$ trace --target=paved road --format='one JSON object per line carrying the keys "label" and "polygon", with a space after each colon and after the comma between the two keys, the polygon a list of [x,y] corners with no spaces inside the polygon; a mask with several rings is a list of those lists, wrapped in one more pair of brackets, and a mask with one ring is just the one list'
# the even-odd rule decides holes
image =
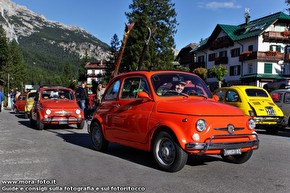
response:
{"label": "paved road", "polygon": [[110,144],[107,154],[93,151],[89,136],[85,129],[79,130],[74,127],[65,128],[55,127],[40,131],[31,128],[27,119],[22,115],[16,115],[4,110],[0,115],[0,186],[2,192],[48,192],[142,192],[150,193],[154,192],[205,193],[290,193],[290,130],[283,131],[276,135],[267,135],[263,131],[259,131],[260,143],[260,149],[255,151],[251,159],[244,164],[239,165],[227,163],[217,156],[191,156],[184,169],[176,173],[168,173],[158,170],[155,166],[151,154],[114,144]]}

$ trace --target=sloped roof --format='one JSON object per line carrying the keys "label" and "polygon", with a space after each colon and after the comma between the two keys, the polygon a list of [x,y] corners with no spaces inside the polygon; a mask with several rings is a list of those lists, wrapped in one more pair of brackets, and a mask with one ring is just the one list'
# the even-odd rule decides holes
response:
{"label": "sloped roof", "polygon": [[211,35],[208,39],[206,43],[204,43],[202,47],[201,45],[196,49],[198,50],[208,46],[210,42],[214,41],[222,29],[226,34],[227,34],[232,41],[239,41],[245,39],[247,39],[253,37],[258,36],[267,29],[270,25],[279,20],[285,21],[290,23],[290,15],[288,15],[282,12],[278,12],[273,14],[251,21],[235,26],[236,25],[231,25],[217,24],[217,25]]}

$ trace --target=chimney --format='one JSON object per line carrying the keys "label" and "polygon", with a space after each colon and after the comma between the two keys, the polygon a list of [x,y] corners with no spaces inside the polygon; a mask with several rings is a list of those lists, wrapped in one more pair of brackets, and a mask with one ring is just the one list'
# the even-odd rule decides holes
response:
{"label": "chimney", "polygon": [[245,18],[245,22],[247,25],[250,21],[250,13],[249,8],[245,8],[244,16]]}

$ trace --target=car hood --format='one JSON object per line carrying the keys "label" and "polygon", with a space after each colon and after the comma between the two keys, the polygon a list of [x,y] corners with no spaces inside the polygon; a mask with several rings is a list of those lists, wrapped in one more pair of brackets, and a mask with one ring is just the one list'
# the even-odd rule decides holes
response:
{"label": "car hood", "polygon": [[162,101],[157,104],[157,111],[160,112],[169,113],[173,113],[193,115],[221,115],[225,116],[234,115],[245,115],[239,108],[229,105],[205,99],[188,99],[186,100]]}
{"label": "car hood", "polygon": [[76,101],[68,100],[50,100],[48,101],[43,101],[42,103],[42,107],[44,108],[61,109],[71,109],[75,108],[73,109],[79,108],[79,107]]}

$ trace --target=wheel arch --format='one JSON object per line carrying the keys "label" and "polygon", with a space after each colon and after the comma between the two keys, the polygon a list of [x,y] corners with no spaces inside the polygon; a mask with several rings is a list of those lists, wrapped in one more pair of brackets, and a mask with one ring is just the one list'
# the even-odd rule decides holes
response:
{"label": "wheel arch", "polygon": [[161,126],[160,126],[156,129],[152,135],[149,149],[150,149],[151,153],[152,151],[152,150],[155,138],[156,138],[157,134],[161,132],[162,131],[164,131],[170,134],[175,141],[177,142],[180,147],[184,149],[185,145],[186,144],[182,141],[186,141],[185,138],[184,134],[182,132],[181,133],[179,129],[173,130],[172,127],[166,126],[167,125],[163,125]]}

